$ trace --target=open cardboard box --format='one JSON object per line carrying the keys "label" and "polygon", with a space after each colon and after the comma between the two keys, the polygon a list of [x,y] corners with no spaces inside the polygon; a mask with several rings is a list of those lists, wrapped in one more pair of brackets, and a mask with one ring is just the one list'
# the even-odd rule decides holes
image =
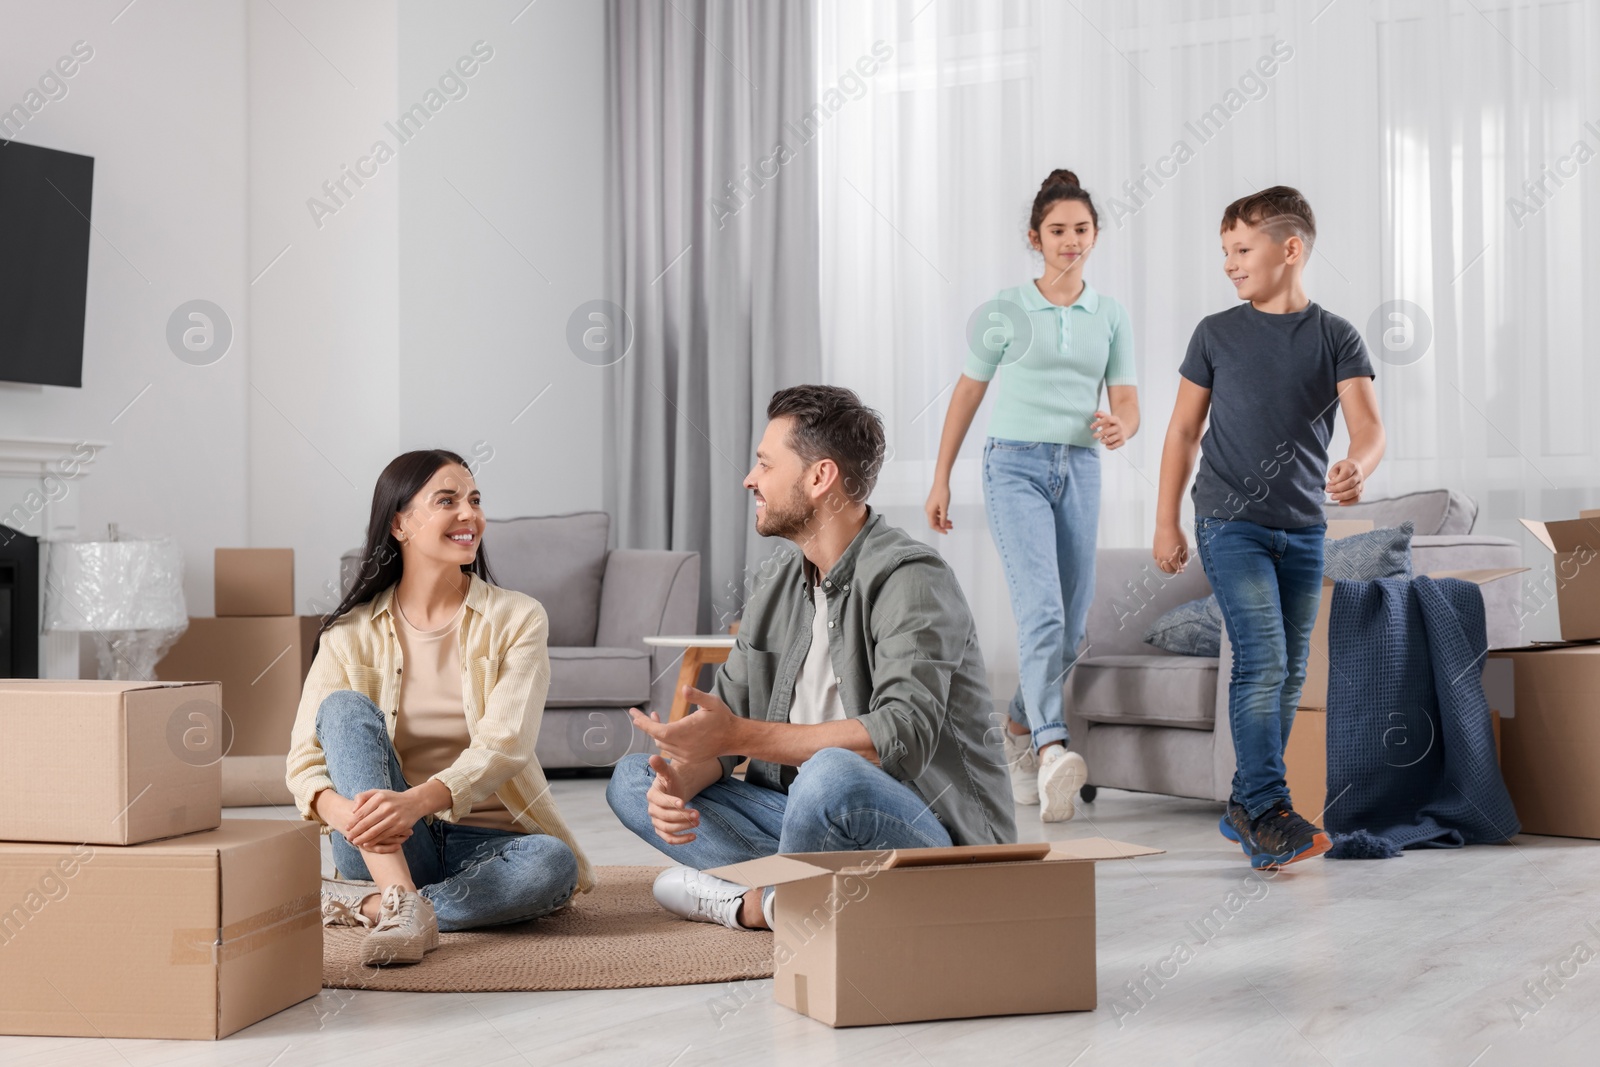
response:
{"label": "open cardboard box", "polygon": [[1524,833],[1600,839],[1600,643],[1533,646],[1490,651],[1484,675],[1486,696],[1501,720],[1501,765],[1505,781]]}
{"label": "open cardboard box", "polygon": [[864,852],[781,854],[714,869],[708,873],[748,886],[774,886],[774,998],[779,1004],[835,1027],[1000,1015],[1092,1010],[1097,1005],[1094,864],[1099,861],[1154,855],[1163,850],[1097,838],[1053,842]]}
{"label": "open cardboard box", "polygon": [[1561,636],[1566,641],[1600,640],[1600,510],[1583,510],[1577,519],[1543,522],[1526,519],[1518,520],[1553,554],[1557,585],[1557,599]]}

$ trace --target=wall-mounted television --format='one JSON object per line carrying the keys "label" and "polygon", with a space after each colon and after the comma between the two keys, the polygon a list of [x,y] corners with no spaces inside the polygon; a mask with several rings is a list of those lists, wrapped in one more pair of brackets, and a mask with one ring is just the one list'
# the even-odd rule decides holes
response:
{"label": "wall-mounted television", "polygon": [[94,159],[87,156],[0,139],[0,380],[81,388]]}

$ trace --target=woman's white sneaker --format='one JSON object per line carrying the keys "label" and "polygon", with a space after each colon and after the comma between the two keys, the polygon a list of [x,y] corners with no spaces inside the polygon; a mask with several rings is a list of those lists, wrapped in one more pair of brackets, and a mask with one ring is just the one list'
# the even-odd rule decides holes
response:
{"label": "woman's white sneaker", "polygon": [[1036,805],[1040,803],[1038,759],[1032,744],[1031,733],[1017,734],[1002,725],[1004,754],[1008,765],[1014,802],[1019,805]]}
{"label": "woman's white sneaker", "polygon": [[1080,755],[1059,745],[1048,747],[1040,758],[1037,782],[1041,805],[1041,822],[1069,821],[1074,817],[1076,797],[1087,778],[1086,763]]}
{"label": "woman's white sneaker", "polygon": [[433,903],[416,891],[390,884],[382,893],[379,919],[362,943],[361,959],[364,966],[380,966],[397,963],[418,963],[426,954],[439,946],[439,932]]}

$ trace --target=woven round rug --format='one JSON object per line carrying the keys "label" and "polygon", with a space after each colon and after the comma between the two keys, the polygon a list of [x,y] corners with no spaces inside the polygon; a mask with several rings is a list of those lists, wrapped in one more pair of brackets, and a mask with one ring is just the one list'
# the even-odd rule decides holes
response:
{"label": "woven round rug", "polygon": [[538,991],[622,988],[715,983],[772,977],[773,943],[769,933],[731,930],[715,924],[685,921],[665,911],[652,897],[651,886],[661,867],[610,866],[598,868],[598,886],[553,915],[527,923],[441,935],[441,945],[417,964],[370,967],[360,964],[360,947],[365,930],[342,927],[324,928],[323,986],[331,988],[432,992]]}

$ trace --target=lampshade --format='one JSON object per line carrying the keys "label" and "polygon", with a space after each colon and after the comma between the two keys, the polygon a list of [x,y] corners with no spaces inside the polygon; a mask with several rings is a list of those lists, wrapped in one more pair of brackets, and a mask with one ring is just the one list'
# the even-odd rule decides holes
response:
{"label": "lampshade", "polygon": [[113,631],[162,630],[184,630],[188,623],[182,586],[183,562],[181,549],[172,538],[161,537],[145,539],[50,542],[46,575],[45,622],[46,630]]}

